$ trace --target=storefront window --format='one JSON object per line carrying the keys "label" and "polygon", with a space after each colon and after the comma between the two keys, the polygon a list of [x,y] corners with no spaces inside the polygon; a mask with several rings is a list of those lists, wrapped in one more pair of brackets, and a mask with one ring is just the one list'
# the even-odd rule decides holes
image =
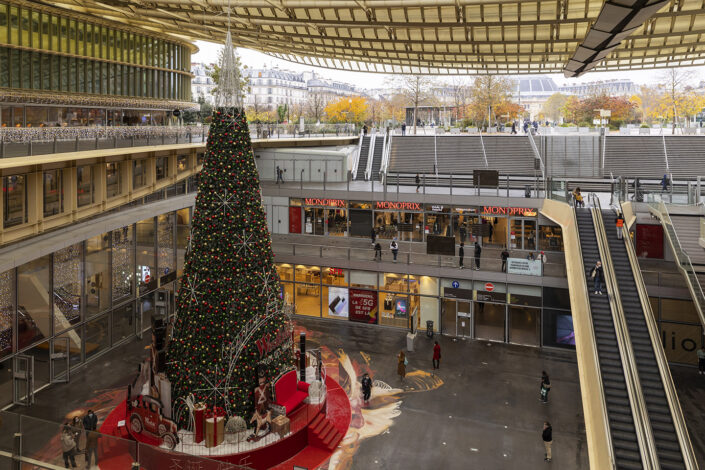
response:
{"label": "storefront window", "polygon": [[187,170],[188,168],[188,156],[186,155],[181,155],[177,156],[177,173],[181,173]]}
{"label": "storefront window", "polygon": [[290,305],[294,303],[294,284],[290,282],[281,282],[281,287],[282,291],[283,299],[286,305]]}
{"label": "storefront window", "polygon": [[18,299],[17,312],[17,329],[18,351],[42,339],[52,337],[52,328],[50,298],[50,271],[51,257],[47,255],[27,263],[17,268],[17,295]]}
{"label": "storefront window", "polygon": [[277,264],[276,267],[278,273],[280,277],[280,280],[285,281],[294,281],[293,271],[293,267],[289,264]]}
{"label": "storefront window", "polygon": [[309,283],[320,284],[320,268],[316,266],[309,266],[297,265],[295,272],[295,278],[296,282],[304,282]]}
{"label": "storefront window", "polygon": [[541,309],[522,306],[518,306],[510,305],[508,309],[509,313],[509,336],[508,341],[512,343],[525,345],[536,346],[540,346],[540,332],[539,328],[541,313]]}
{"label": "storefront window", "polygon": [[480,219],[481,227],[477,228],[473,231],[474,235],[478,236],[482,233],[482,242],[484,246],[491,246],[499,248],[504,247],[507,243],[508,221],[507,217],[483,216]]}
{"label": "storefront window", "polygon": [[544,346],[575,349],[575,337],[572,314],[570,310],[558,310],[544,307],[543,312],[543,342]]}
{"label": "storefront window", "polygon": [[[162,214],[157,217],[157,231],[158,265],[158,274],[161,279],[171,273],[174,277],[175,267],[174,236],[174,226],[175,214],[171,212],[166,214]],[[159,282],[163,283],[170,282],[168,278]]]}
{"label": "storefront window", "polygon": [[[82,362],[82,341],[81,328],[78,327],[56,336],[58,338],[67,338],[69,345],[69,367],[72,369]],[[55,352],[63,352],[60,345],[63,345],[63,342],[55,342]],[[63,371],[54,369],[54,377],[60,376]],[[61,361],[56,361],[55,365],[63,363]]]}
{"label": "storefront window", "polygon": [[77,167],[77,206],[82,207],[94,203],[93,194],[92,166],[87,165]]}
{"label": "storefront window", "polygon": [[169,176],[169,169],[168,167],[169,157],[157,157],[156,160],[156,181],[159,181]]}
{"label": "storefront window", "polygon": [[350,283],[351,287],[357,287],[377,290],[377,278],[378,274],[375,272],[362,271],[350,270]]}
{"label": "storefront window", "polygon": [[3,217],[4,227],[6,228],[27,222],[26,201],[26,194],[25,175],[15,175],[3,177]]}
{"label": "storefront window", "polygon": [[136,245],[137,261],[136,272],[140,295],[152,289],[156,288],[156,282],[153,282],[156,274],[155,263],[155,234],[154,219],[150,218],[138,222],[136,226]]}
{"label": "storefront window", "polygon": [[536,249],[536,220],[515,219],[511,219],[510,224],[510,243],[511,249],[533,251]]}
{"label": "storefront window", "polygon": [[314,284],[303,284],[297,283],[296,286],[295,309],[296,314],[309,316],[320,317],[321,313],[321,289],[320,285]]}
{"label": "storefront window", "polygon": [[438,296],[439,282],[438,278],[427,276],[415,276],[409,275],[409,288],[411,293],[410,300],[411,304],[410,307],[412,315],[418,307],[418,322],[414,328],[426,329],[426,321],[434,321],[434,329],[436,332],[440,328],[439,317],[439,307]]}
{"label": "storefront window", "polygon": [[106,163],[106,192],[107,198],[111,198],[120,195],[121,191],[120,162],[114,163]]}
{"label": "storefront window", "polygon": [[349,315],[350,295],[347,287],[335,286],[322,286],[323,297],[322,316],[326,318],[344,319],[348,319]]}
{"label": "storefront window", "polygon": [[471,208],[455,207],[453,213],[453,217],[452,224],[456,241],[456,243],[465,243],[473,240],[472,236],[473,234],[473,227],[480,223],[480,219],[477,213],[477,208]]}
{"label": "storefront window", "polygon": [[188,239],[190,232],[190,211],[188,207],[177,211],[176,213],[177,235],[177,277],[181,277],[183,274],[185,259],[185,255],[188,244]]}
{"label": "storefront window", "polygon": [[409,282],[405,274],[389,273],[379,273],[379,280],[380,290],[384,290],[396,292],[408,292]]}
{"label": "storefront window", "polygon": [[110,259],[109,233],[106,233],[86,240],[86,252],[85,256],[86,262],[85,268],[86,274],[86,305],[85,310],[88,317],[92,316],[105,310],[110,306],[111,279],[110,268]]}
{"label": "storefront window", "polygon": [[112,344],[114,345],[123,340],[131,336],[135,333],[134,318],[135,320],[135,312],[134,303],[132,301],[126,305],[113,310],[112,315]]}
{"label": "storefront window", "polygon": [[340,268],[323,268],[323,284],[329,285],[342,286],[348,286],[348,270]]}
{"label": "storefront window", "polygon": [[446,236],[452,236],[453,230],[451,224],[450,207],[441,205],[426,205],[426,212],[425,233],[428,234]]}
{"label": "storefront window", "polygon": [[47,124],[47,108],[32,106],[28,106],[25,108],[26,114],[26,123],[27,127],[45,127]]}
{"label": "storefront window", "polygon": [[135,250],[134,241],[134,233],[133,226],[131,225],[112,231],[112,253],[113,303],[116,304],[124,299],[133,295],[133,279]]}
{"label": "storefront window", "polygon": [[390,239],[398,237],[399,224],[401,220],[400,212],[375,211],[374,216],[375,226],[375,230],[379,238]]}
{"label": "storefront window", "polygon": [[62,170],[50,170],[43,173],[43,209],[44,217],[49,217],[61,213],[63,210],[63,198],[62,175]]}
{"label": "storefront window", "polygon": [[62,331],[80,322],[81,318],[81,288],[83,277],[82,242],[59,250],[54,253],[54,275],[53,282],[54,292],[53,296],[54,316],[54,332]]}
{"label": "storefront window", "polygon": [[133,189],[138,189],[146,185],[147,181],[147,159],[141,159],[139,160],[134,160],[132,165],[133,175]]}
{"label": "storefront window", "polygon": [[13,346],[14,322],[16,309],[14,300],[15,296],[15,270],[11,269],[0,274],[0,358],[4,357],[13,352]]}
{"label": "storefront window", "polygon": [[484,339],[498,341],[505,341],[505,327],[506,307],[504,303],[506,300],[506,285],[499,283],[491,283],[479,281],[475,281],[475,302],[474,306],[475,318],[475,337],[479,339]]}
{"label": "storefront window", "polygon": [[374,227],[373,222],[372,204],[368,202],[349,202],[349,210],[350,236],[369,238]]}
{"label": "storefront window", "polygon": [[539,249],[542,251],[563,251],[563,247],[562,228],[559,226],[549,226],[543,225],[539,227]]}
{"label": "storefront window", "polygon": [[409,284],[407,277],[403,274],[387,273],[379,273],[380,290],[379,295],[380,314],[379,323],[383,325],[393,326],[407,328],[409,325],[410,309],[408,292]]}
{"label": "storefront window", "polygon": [[109,348],[110,346],[110,333],[109,329],[110,321],[110,314],[106,314],[98,318],[87,322],[85,326],[85,350],[86,360]]}

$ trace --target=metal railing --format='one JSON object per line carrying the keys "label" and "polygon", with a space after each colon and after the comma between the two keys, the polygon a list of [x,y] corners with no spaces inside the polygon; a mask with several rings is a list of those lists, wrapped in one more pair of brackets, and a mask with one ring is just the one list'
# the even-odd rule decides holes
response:
{"label": "metal railing", "polygon": [[627,325],[615,272],[611,264],[605,261],[612,260],[601,211],[600,199],[593,194],[589,194],[589,198],[593,207],[592,214],[600,257],[603,261],[603,271],[608,294],[617,341],[625,377],[625,381],[630,402],[643,467],[651,469],[659,468],[654,438],[644,399],[643,393],[639,379],[633,348]]}
{"label": "metal railing", "polygon": [[663,201],[649,203],[649,207],[652,213],[659,218],[667,236],[667,239],[675,258],[679,269],[686,281],[700,319],[701,324],[705,325],[705,295],[689,256],[683,249],[676,232],[666,206]]}
{"label": "metal railing", "polygon": [[485,163],[485,168],[488,168],[489,166],[487,157],[486,153],[486,149],[484,143],[483,137],[482,136],[482,132],[479,132],[480,141],[482,149],[484,161]]}
{"label": "metal railing", "polygon": [[353,176],[357,174],[357,169],[358,169],[361,151],[361,149],[363,141],[363,136],[362,132],[360,132],[358,142],[357,151],[354,157],[353,165],[352,166],[351,173]]}
{"label": "metal railing", "polygon": [[688,470],[696,470],[698,467],[684,417],[664,350],[662,346],[660,333],[650,303],[634,246],[631,241],[627,227],[622,226],[622,235],[626,248],[645,319],[664,389],[671,413],[684,462]]}
{"label": "metal railing", "polygon": [[540,163],[541,172],[542,174],[542,178],[546,178],[546,170],[544,162],[534,140],[532,133],[528,133],[527,135],[529,140],[536,159],[538,159]]}

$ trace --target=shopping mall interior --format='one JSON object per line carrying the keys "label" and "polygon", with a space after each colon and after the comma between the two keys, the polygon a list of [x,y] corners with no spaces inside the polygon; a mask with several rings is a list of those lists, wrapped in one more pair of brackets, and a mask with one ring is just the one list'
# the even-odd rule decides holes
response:
{"label": "shopping mall interior", "polygon": [[[695,0],[619,3],[594,0],[536,2],[420,0],[337,2],[252,0],[244,2],[128,2],[0,0],[0,468],[201,469],[428,468],[705,469],[705,291],[705,158],[700,105],[691,118],[664,117],[687,99],[657,111],[660,124],[605,125],[603,108],[593,124],[564,125],[520,115],[501,124],[454,117],[447,127],[431,122],[439,104],[423,105],[428,118],[418,119],[413,106],[400,110],[398,119],[354,121],[351,110],[329,126],[295,120],[262,126],[258,109],[247,111],[233,46],[257,50],[271,58],[321,71],[384,74],[412,83],[440,76],[444,79],[562,74],[568,79],[620,72],[703,70],[705,11]],[[213,114],[195,124],[186,120],[206,109],[192,95],[192,59],[199,51],[198,40],[224,45],[216,69]],[[704,85],[695,83],[686,91],[701,100]]]}

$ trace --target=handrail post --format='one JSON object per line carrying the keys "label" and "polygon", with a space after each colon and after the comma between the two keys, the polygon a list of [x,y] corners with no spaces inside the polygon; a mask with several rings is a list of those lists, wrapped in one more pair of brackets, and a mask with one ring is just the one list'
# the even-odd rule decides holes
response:
{"label": "handrail post", "polygon": [[426,175],[424,172],[423,177],[423,193],[425,196],[426,192]]}
{"label": "handrail post", "polygon": [[452,197],[453,193],[453,177],[452,172],[449,177],[449,186],[450,194]]}
{"label": "handrail post", "polygon": [[303,179],[304,169],[301,169],[300,176],[300,190],[303,190]]}

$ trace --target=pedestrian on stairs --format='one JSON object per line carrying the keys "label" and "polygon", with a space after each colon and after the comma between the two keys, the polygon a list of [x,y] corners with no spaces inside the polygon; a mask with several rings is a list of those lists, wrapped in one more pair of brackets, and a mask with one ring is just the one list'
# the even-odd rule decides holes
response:
{"label": "pedestrian on stairs", "polygon": [[621,240],[623,238],[622,229],[624,225],[624,218],[621,212],[618,212],[615,221],[617,234],[617,238]]}
{"label": "pedestrian on stairs", "polygon": [[593,280],[594,289],[594,293],[598,295],[602,295],[602,286],[604,278],[603,268],[601,262],[602,261],[597,261],[590,274],[590,276]]}
{"label": "pedestrian on stairs", "polygon": [[416,193],[418,193],[421,185],[420,177],[418,173],[417,173],[415,177],[416,189]]}
{"label": "pedestrian on stairs", "polygon": [[378,242],[377,242],[374,247],[375,255],[374,260],[377,261],[381,261],[382,259],[382,251],[381,244]]}

